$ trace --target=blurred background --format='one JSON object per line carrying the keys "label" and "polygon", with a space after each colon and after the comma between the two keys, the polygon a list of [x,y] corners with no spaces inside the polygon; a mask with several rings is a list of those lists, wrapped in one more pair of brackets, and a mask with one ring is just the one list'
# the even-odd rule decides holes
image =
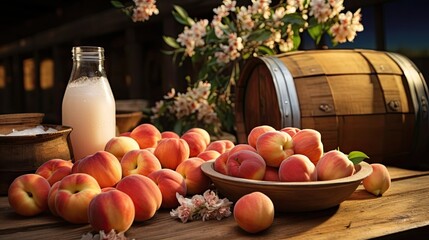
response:
{"label": "blurred background", "polygon": [[[189,73],[186,67],[178,68],[172,61],[171,57],[160,52],[166,47],[162,39],[162,35],[175,36],[183,30],[180,24],[176,23],[171,14],[172,4],[178,4],[186,9],[191,17],[205,17],[211,19],[213,9],[223,1],[171,0],[159,0],[157,3],[160,13],[146,22],[136,23],[119,10],[113,8],[109,0],[35,0],[31,1],[16,0],[2,2],[0,9],[0,113],[39,112],[46,113],[45,122],[56,124],[61,122],[61,106],[63,94],[70,75],[72,65],[71,50],[74,45],[94,45],[104,47],[106,58],[105,67],[115,98],[120,102],[142,106],[149,106],[161,98],[172,86],[180,90],[186,87],[185,76]],[[341,44],[337,48],[361,48],[400,53],[410,58],[422,72],[427,82],[429,78],[429,31],[425,19],[427,4],[424,0],[345,0],[346,10],[362,9],[362,22],[365,28],[363,32],[359,33],[353,43]],[[237,1],[241,5],[250,1]]]}

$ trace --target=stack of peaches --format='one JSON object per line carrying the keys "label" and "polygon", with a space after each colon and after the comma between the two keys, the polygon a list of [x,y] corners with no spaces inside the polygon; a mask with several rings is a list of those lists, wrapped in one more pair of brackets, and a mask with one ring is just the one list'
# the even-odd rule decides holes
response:
{"label": "stack of peaches", "polygon": [[[249,134],[247,144],[235,144],[228,140],[220,140],[212,141],[208,132],[201,128],[193,128],[181,135],[169,131],[161,132],[153,125],[146,123],[138,126],[131,131],[113,138],[106,144],[105,149],[73,162],[65,159],[52,159],[39,166],[35,173],[19,176],[10,185],[8,195],[9,204],[19,215],[32,216],[47,211],[71,223],[90,223],[95,231],[109,231],[126,232],[135,221],[145,221],[153,217],[160,208],[170,209],[179,206],[176,193],[183,196],[202,193],[211,187],[211,180],[200,169],[201,164],[212,159],[216,171],[233,176],[260,180],[283,181],[307,181],[324,180],[344,177],[354,174],[354,167],[345,154],[335,150],[324,153],[320,133],[311,129],[287,128],[280,130],[264,125],[256,127]],[[253,227],[248,221],[247,210],[239,205],[251,206],[251,201],[257,203],[261,197],[259,193],[239,199],[234,208],[234,216],[240,227],[250,232],[256,232],[263,229]],[[377,195],[382,194],[390,185],[387,169],[374,164],[373,173],[365,185],[368,190]]]}

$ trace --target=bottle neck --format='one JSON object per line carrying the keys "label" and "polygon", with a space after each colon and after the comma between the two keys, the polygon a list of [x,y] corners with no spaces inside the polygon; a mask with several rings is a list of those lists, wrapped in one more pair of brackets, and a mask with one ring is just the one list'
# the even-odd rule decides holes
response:
{"label": "bottle neck", "polygon": [[85,47],[75,47],[72,49],[73,59],[73,67],[71,76],[69,81],[72,81],[84,77],[90,78],[99,77],[106,77],[104,66],[104,49],[100,47],[83,46]]}

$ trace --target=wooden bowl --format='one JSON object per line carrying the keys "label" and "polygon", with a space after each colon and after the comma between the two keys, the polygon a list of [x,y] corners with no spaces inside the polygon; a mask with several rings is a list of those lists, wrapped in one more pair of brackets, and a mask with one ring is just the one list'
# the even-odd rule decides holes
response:
{"label": "wooden bowl", "polygon": [[117,111],[116,114],[116,123],[118,132],[121,133],[127,132],[131,130],[138,125],[143,117],[143,113],[138,111],[131,112],[125,111]]}
{"label": "wooden bowl", "polygon": [[213,182],[217,190],[225,197],[234,202],[244,195],[255,191],[259,191],[267,195],[273,201],[276,212],[303,212],[319,210],[330,208],[338,205],[349,197],[357,188],[363,179],[372,173],[372,168],[367,162],[363,162],[355,166],[356,173],[349,177],[334,180],[306,182],[286,182],[264,181],[246,179],[228,176],[215,171],[213,167],[213,161],[209,161],[202,164],[201,169]]}
{"label": "wooden bowl", "polygon": [[[6,124],[0,124],[0,134],[9,134],[13,129],[20,130],[31,128],[41,125],[46,129],[53,128],[57,130],[56,132],[49,132],[35,135],[13,136],[0,136],[0,195],[7,194],[8,187],[13,180],[20,175],[28,173],[34,173],[40,165],[49,160],[54,158],[69,159],[73,158],[72,148],[69,136],[72,130],[71,127],[56,125],[41,124],[41,119],[30,121],[19,118]],[[21,116],[33,118],[37,115],[21,115]],[[1,120],[6,116],[0,116]]]}

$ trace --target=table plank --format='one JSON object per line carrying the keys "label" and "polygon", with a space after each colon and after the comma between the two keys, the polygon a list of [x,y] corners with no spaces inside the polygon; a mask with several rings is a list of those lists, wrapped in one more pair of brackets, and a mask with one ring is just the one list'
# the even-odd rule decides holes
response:
{"label": "table plank", "polygon": [[[366,239],[383,236],[388,236],[415,229],[424,229],[419,232],[429,230],[429,172],[415,172],[401,169],[389,168],[393,179],[391,188],[381,197],[375,197],[368,193],[360,186],[348,199],[338,206],[327,210],[304,213],[276,213],[273,225],[268,229],[258,234],[248,234],[239,228],[232,217],[219,221],[213,220],[205,222],[199,221],[188,222],[184,224],[177,220],[172,219],[169,215],[169,210],[161,210],[150,220],[140,223],[136,223],[128,230],[126,235],[131,239],[200,239],[209,237],[213,239],[245,239],[249,238],[264,239],[268,238],[275,239],[330,239],[334,238],[343,239]],[[80,239],[83,234],[92,230],[88,224],[76,225],[68,223],[47,213],[39,216],[29,218],[17,216],[10,208],[7,202],[7,198],[3,196],[0,200],[0,239]]]}

